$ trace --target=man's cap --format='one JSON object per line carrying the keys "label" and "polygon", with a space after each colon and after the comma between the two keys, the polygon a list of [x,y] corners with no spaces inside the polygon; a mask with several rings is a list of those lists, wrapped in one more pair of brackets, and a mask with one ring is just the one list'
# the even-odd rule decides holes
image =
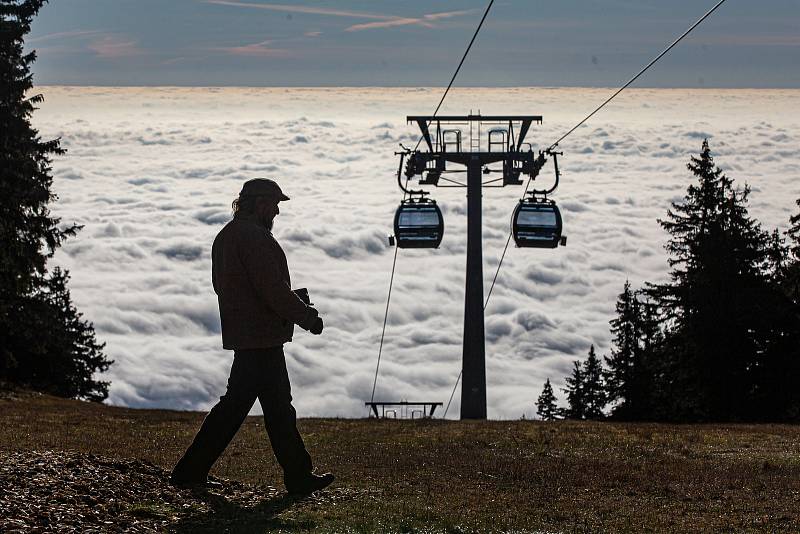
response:
{"label": "man's cap", "polygon": [[280,201],[290,200],[290,198],[284,194],[276,182],[270,179],[262,178],[257,178],[249,180],[243,184],[240,196],[270,196]]}

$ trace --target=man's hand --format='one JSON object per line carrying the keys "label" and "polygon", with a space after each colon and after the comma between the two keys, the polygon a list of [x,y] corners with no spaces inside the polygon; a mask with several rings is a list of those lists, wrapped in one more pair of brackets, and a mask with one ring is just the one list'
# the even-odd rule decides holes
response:
{"label": "man's hand", "polygon": [[315,321],[309,330],[312,334],[316,335],[320,335],[322,333],[323,329],[323,321],[321,317],[317,317]]}
{"label": "man's hand", "polygon": [[305,304],[311,306],[312,304],[310,300],[310,297],[307,288],[299,288],[301,289],[292,290]]}

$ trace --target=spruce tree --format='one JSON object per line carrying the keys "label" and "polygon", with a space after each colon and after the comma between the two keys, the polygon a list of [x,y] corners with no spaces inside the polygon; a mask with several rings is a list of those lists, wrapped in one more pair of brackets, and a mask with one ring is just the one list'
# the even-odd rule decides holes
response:
{"label": "spruce tree", "polygon": [[664,338],[662,324],[661,312],[657,304],[651,300],[645,292],[641,291],[634,294],[639,311],[639,346],[634,362],[632,375],[634,384],[629,388],[630,402],[627,418],[635,420],[648,419],[654,418],[653,408],[664,377],[661,367],[663,359],[663,352]]}
{"label": "spruce tree", "polygon": [[796,203],[799,209],[798,213],[790,217],[790,227],[787,232],[788,244],[788,255],[784,285],[789,296],[795,304],[800,305],[800,199],[797,199]]}
{"label": "spruce tree", "polygon": [[790,227],[787,233],[790,240],[790,244],[792,255],[794,261],[800,262],[800,198],[796,199],[796,204],[798,207],[798,213],[790,217]]}
{"label": "spruce tree", "polygon": [[579,361],[575,360],[573,364],[572,374],[565,379],[567,386],[564,391],[567,395],[568,406],[564,411],[564,416],[569,419],[583,419],[585,415],[584,386],[584,380],[582,367]]}
{"label": "spruce tree", "polygon": [[68,273],[57,269],[48,273],[47,262],[64,240],[76,234],[80,227],[76,225],[60,226],[60,220],[51,214],[48,205],[58,199],[52,191],[51,156],[64,154],[58,140],[43,140],[29,122],[36,105],[44,101],[41,94],[30,94],[33,84],[30,68],[36,57],[35,52],[23,53],[23,40],[45,0],[0,0],[0,136],[0,379],[24,384],[60,395],[98,400],[106,399],[108,383],[93,380],[93,373],[107,369],[110,363],[102,353],[102,345],[96,343],[93,325],[83,320],[72,304],[67,287]]}
{"label": "spruce tree", "polygon": [[689,185],[684,201],[673,203],[666,219],[658,221],[671,237],[666,247],[669,254],[670,282],[650,287],[650,292],[669,321],[668,338],[663,345],[670,351],[663,354],[669,395],[675,399],[671,418],[728,420],[757,417],[754,398],[760,379],[760,370],[766,365],[774,366],[781,357],[768,349],[767,338],[773,335],[775,297],[768,273],[768,236],[746,212],[750,188],[734,188],[733,183],[715,164],[706,139],[699,157],[692,157],[688,167],[698,182]]}
{"label": "spruce tree", "polygon": [[[798,208],[798,212],[790,218],[790,227],[787,233],[788,241],[788,256],[783,286],[791,304],[787,320],[791,321],[790,334],[784,337],[785,344],[789,346],[786,357],[789,369],[785,371],[784,381],[790,381],[800,376],[800,199],[796,199],[796,204]],[[800,394],[796,385],[791,390],[790,396],[786,401],[786,418],[795,421],[800,420]]]}
{"label": "spruce tree", "polygon": [[615,414],[625,417],[631,411],[634,394],[632,390],[635,385],[634,371],[637,357],[640,351],[639,341],[640,335],[640,312],[638,302],[628,280],[626,280],[623,288],[623,292],[619,294],[616,305],[616,317],[610,321],[612,335],[613,335],[611,355],[604,357],[608,371],[605,373],[606,383],[606,389],[609,401],[618,403],[614,408]]}
{"label": "spruce tree", "polygon": [[583,388],[582,395],[584,406],[584,417],[587,419],[599,419],[604,417],[603,409],[607,403],[602,366],[600,360],[597,356],[595,350],[594,345],[591,344],[587,360],[584,362],[583,371]]}
{"label": "spruce tree", "polygon": [[616,403],[613,408],[613,417],[632,421],[654,417],[650,410],[656,384],[658,361],[657,353],[663,343],[658,308],[644,293],[631,290],[630,283],[626,281],[616,303],[616,317],[610,321],[612,336],[613,334],[611,355],[604,357],[607,369],[604,373],[607,401]]}
{"label": "spruce tree", "polygon": [[536,403],[537,405],[537,414],[545,421],[551,421],[556,420],[559,412],[556,403],[556,398],[552,387],[549,378],[548,378],[545,383],[542,391]]}
{"label": "spruce tree", "polygon": [[760,297],[753,308],[763,316],[763,320],[753,325],[753,330],[756,334],[758,357],[754,372],[756,379],[753,389],[752,404],[759,419],[800,421],[800,391],[795,384],[800,372],[800,259],[797,255],[800,251],[800,213],[790,219],[791,226],[786,235],[790,243],[786,243],[777,229],[772,233],[767,246],[768,265],[767,272],[771,282],[766,290],[761,291]]}
{"label": "spruce tree", "polygon": [[786,246],[785,241],[778,229],[775,229],[770,235],[766,245],[767,269],[768,276],[778,283],[782,285],[786,278],[788,265],[790,260],[789,253],[789,247]]}

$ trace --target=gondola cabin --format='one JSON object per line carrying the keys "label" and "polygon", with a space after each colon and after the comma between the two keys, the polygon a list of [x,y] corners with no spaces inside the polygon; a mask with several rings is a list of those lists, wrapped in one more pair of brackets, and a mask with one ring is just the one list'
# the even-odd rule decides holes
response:
{"label": "gondola cabin", "polygon": [[525,199],[519,203],[514,212],[512,224],[513,236],[517,247],[544,248],[556,248],[559,244],[566,245],[566,238],[562,238],[562,220],[560,212],[554,201],[548,200]]}
{"label": "gondola cabin", "polygon": [[396,212],[394,222],[394,230],[396,243],[399,248],[438,248],[443,238],[444,225],[442,213],[434,200],[406,200],[401,203]]}

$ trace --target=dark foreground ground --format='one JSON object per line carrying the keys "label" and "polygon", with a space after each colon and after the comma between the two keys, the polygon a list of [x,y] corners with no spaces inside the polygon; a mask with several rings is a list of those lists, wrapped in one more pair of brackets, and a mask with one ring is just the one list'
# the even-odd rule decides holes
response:
{"label": "dark foreground ground", "polygon": [[300,501],[286,497],[259,418],[249,418],[212,473],[224,483],[222,489],[206,491],[176,490],[167,484],[168,471],[190,440],[204,416],[198,413],[124,409],[19,393],[0,399],[0,532],[64,531],[293,532],[468,532],[501,531],[528,532],[800,532],[800,427],[773,425],[670,425],[562,422],[470,422],[301,419],[301,430],[319,468],[335,472],[338,478],[332,489]]}

